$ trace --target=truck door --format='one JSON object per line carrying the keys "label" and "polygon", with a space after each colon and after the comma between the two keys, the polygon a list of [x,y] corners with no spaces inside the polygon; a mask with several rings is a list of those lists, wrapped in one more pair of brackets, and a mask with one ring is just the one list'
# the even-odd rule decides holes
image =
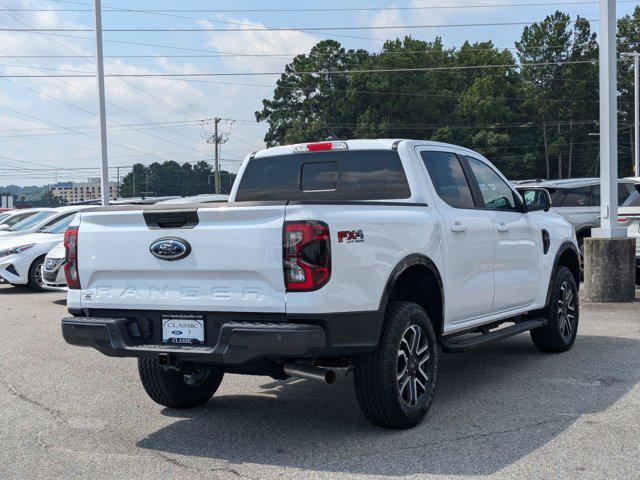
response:
{"label": "truck door", "polygon": [[478,208],[475,203],[469,181],[458,156],[454,153],[429,148],[417,150],[425,165],[434,190],[435,205],[444,222],[447,236],[445,243],[445,298],[450,300],[445,302],[445,322],[450,323],[462,322],[486,315],[491,311],[494,293],[493,265],[494,261],[494,231],[493,224],[487,212]]}
{"label": "truck door", "polygon": [[522,205],[514,191],[500,175],[488,164],[478,159],[467,156],[466,160],[473,175],[478,190],[484,204],[484,209],[491,219],[495,233],[495,256],[494,269],[495,291],[492,314],[529,305],[535,300],[539,288],[541,264],[543,251],[541,230],[530,214],[524,212]]}

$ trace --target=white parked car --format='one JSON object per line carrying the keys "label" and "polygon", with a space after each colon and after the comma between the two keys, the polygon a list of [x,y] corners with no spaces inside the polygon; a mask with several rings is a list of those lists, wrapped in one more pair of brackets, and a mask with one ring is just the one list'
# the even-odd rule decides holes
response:
{"label": "white parked car", "polygon": [[8,230],[29,218],[34,218],[34,215],[39,214],[35,223],[42,220],[48,216],[53,214],[55,210],[48,208],[42,208],[38,209],[28,209],[14,210],[2,214],[2,218],[0,218],[0,233]]}
{"label": "white parked car", "polygon": [[636,283],[640,285],[640,183],[635,185],[635,190],[618,210],[618,221],[620,226],[627,227],[627,233],[629,237],[636,237]]}
{"label": "white parked car", "polygon": [[44,286],[48,289],[56,289],[54,290],[66,289],[66,283],[63,265],[65,258],[65,249],[64,242],[61,242],[50,250],[45,257],[42,267],[42,277]]}
{"label": "white parked car", "polygon": [[69,344],[92,347],[109,356],[137,357],[141,383],[153,401],[170,408],[189,408],[206,403],[217,390],[225,373],[262,374],[277,378],[296,377],[334,381],[336,367],[353,367],[355,390],[362,410],[371,423],[390,428],[409,428],[423,420],[435,392],[440,351],[456,352],[529,331],[536,348],[549,353],[569,350],[576,339],[579,319],[579,252],[573,227],[559,215],[549,211],[552,202],[547,191],[533,186],[521,196],[485,157],[469,149],[437,142],[400,140],[354,140],[292,145],[263,150],[246,157],[227,203],[112,207],[82,212],[65,233],[69,317],[62,320],[62,333]]}
{"label": "white parked car", "polygon": [[60,219],[76,213],[87,206],[66,206],[47,210],[40,211],[23,220],[4,231],[0,231],[0,241],[6,238],[31,234],[36,232],[46,226],[56,222]]}
{"label": "white parked car", "polygon": [[73,211],[66,211],[64,215],[60,215],[43,225],[35,232],[23,235],[4,238],[0,238],[0,277],[4,282],[17,286],[27,286],[36,290],[44,290],[45,285],[42,276],[42,267],[46,254],[63,240],[65,231],[78,211],[78,207]]}

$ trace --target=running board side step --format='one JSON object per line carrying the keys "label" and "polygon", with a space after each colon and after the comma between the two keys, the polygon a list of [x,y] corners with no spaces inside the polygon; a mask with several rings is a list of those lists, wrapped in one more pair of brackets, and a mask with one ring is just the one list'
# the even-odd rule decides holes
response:
{"label": "running board side step", "polygon": [[536,328],[546,325],[548,319],[544,318],[539,318],[520,321],[511,326],[465,338],[461,340],[455,341],[457,336],[449,338],[442,338],[441,343],[444,352],[453,353],[461,352],[472,349],[479,346],[487,344],[529,331]]}

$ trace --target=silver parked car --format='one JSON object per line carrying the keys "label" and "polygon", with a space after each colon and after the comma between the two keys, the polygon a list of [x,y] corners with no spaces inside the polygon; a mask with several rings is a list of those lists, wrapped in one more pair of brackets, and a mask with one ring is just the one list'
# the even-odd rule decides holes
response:
{"label": "silver parked car", "polygon": [[[544,188],[550,193],[552,201],[552,211],[561,215],[574,226],[580,250],[583,251],[583,239],[591,235],[591,229],[600,226],[600,178],[575,178],[573,179],[566,179],[539,181],[533,181],[518,183],[518,187],[529,186],[538,186]],[[633,179],[623,179],[618,181],[618,206],[622,205],[635,189]]]}

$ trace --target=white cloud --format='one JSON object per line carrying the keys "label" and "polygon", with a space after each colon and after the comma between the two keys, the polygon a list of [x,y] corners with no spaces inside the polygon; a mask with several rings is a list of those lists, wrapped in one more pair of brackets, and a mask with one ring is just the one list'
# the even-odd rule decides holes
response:
{"label": "white cloud", "polygon": [[[264,32],[260,31],[232,32],[210,32],[205,46],[212,48],[221,53],[231,53],[245,55],[275,55],[307,52],[319,41],[316,36],[305,32],[286,30]],[[248,56],[226,57],[223,62],[235,71],[259,72],[264,71],[279,71],[292,60],[293,56],[278,57]],[[265,28],[264,24],[257,22],[253,22],[246,18],[238,19],[218,15],[219,21],[234,23],[229,27],[238,28]],[[207,21],[199,21],[200,25],[204,27],[219,28],[221,24],[217,24]]]}

